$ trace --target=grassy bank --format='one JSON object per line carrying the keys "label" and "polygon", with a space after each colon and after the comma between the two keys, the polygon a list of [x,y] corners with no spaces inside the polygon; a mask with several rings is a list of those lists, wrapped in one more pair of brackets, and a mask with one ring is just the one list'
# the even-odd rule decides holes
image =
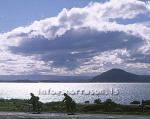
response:
{"label": "grassy bank", "polygon": [[[150,115],[150,107],[144,107],[144,110],[142,110],[141,106],[136,104],[124,105],[118,104],[109,100],[104,101],[106,102],[97,102],[97,104],[77,104],[76,112],[79,113],[103,113],[126,114],[141,114]],[[0,99],[0,111],[5,111],[28,112],[32,112],[32,105],[28,103],[28,100],[12,99],[9,100],[5,99]],[[42,112],[66,112],[65,109],[65,105],[61,102],[51,102],[47,103],[43,103],[42,106]]]}

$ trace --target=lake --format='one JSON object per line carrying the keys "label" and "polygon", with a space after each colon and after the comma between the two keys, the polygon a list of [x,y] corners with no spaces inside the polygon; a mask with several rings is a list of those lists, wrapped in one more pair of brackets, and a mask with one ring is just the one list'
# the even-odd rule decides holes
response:
{"label": "lake", "polygon": [[118,103],[125,104],[130,104],[128,103],[134,100],[138,100],[141,101],[142,99],[145,100],[150,100],[150,83],[0,83],[0,98],[11,99],[11,98],[18,99],[28,99],[30,98],[30,94],[31,92],[39,96],[41,101],[43,102],[60,101],[64,98],[63,93],[68,93],[76,102],[83,103],[86,101],[91,101],[89,102],[93,103],[95,99],[99,98],[103,101],[109,98]]}

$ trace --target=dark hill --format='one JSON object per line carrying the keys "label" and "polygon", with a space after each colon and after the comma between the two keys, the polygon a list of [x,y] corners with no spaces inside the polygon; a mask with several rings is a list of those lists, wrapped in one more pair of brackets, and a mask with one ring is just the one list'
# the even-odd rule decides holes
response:
{"label": "dark hill", "polygon": [[142,75],[138,75],[127,72],[121,69],[112,69],[110,70],[105,72],[100,75],[97,76],[93,78],[91,82],[149,82],[150,84],[150,76]]}

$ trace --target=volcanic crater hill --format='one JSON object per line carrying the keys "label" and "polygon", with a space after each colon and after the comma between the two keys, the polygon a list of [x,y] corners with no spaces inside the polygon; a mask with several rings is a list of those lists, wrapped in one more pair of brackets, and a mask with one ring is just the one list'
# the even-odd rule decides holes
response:
{"label": "volcanic crater hill", "polygon": [[92,82],[119,82],[117,83],[122,82],[128,82],[126,83],[131,82],[146,82],[150,83],[150,76],[148,75],[139,75],[128,72],[121,69],[112,69],[110,70],[109,70],[99,75],[94,77],[91,81]]}

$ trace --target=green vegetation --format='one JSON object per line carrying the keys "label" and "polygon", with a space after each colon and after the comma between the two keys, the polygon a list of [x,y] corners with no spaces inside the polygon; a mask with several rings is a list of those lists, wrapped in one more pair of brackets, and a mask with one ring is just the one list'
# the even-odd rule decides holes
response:
{"label": "green vegetation", "polygon": [[95,101],[94,99],[94,104],[101,104],[101,100],[100,99],[96,99]]}
{"label": "green vegetation", "polygon": [[0,99],[0,111],[22,111],[27,112],[25,111],[30,111],[32,107],[33,106],[28,103],[28,100],[13,99],[7,100],[9,99]]}
{"label": "green vegetation", "polygon": [[129,104],[140,104],[140,101],[133,101]]}
{"label": "green vegetation", "polygon": [[[76,107],[76,112],[79,113],[109,113],[126,114],[143,114],[150,115],[150,104],[147,102],[149,101],[145,101],[148,105],[145,105],[142,109],[141,105],[132,104],[128,105],[124,105],[118,104],[114,102],[110,99],[105,100],[107,101],[101,102],[100,99],[96,99],[94,104],[77,104]],[[11,99],[10,100],[4,99],[0,99],[0,111],[6,111],[27,112],[31,112],[33,111],[32,106],[29,102],[29,100]],[[48,103],[43,103],[42,106],[42,112],[66,112],[65,104],[62,102],[50,102]]]}

